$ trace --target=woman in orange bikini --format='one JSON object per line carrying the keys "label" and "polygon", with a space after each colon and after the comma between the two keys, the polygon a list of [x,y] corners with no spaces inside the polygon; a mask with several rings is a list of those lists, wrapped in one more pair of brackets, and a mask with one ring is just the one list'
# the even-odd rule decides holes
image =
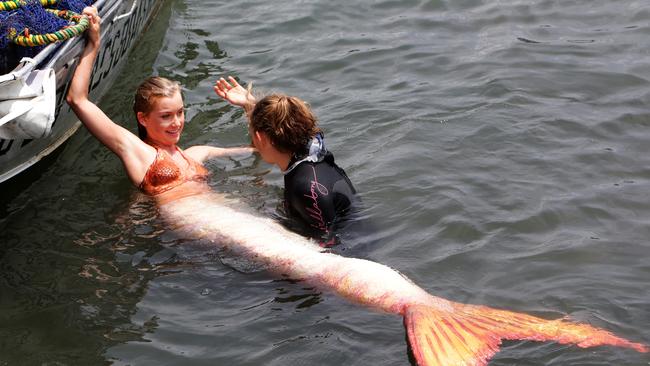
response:
{"label": "woman in orange bikini", "polygon": [[163,200],[165,196],[180,197],[209,189],[205,181],[209,171],[201,164],[207,159],[235,154],[251,153],[254,149],[250,147],[232,148],[221,148],[210,146],[193,146],[183,150],[177,146],[184,124],[184,106],[179,83],[160,77],[149,77],[138,87],[135,98],[134,109],[138,124],[139,137],[114,122],[96,105],[88,99],[88,87],[91,77],[93,65],[100,47],[100,19],[95,8],[89,7],[82,12],[90,18],[90,25],[87,34],[87,43],[73,77],[66,100],[80,120],[93,135],[120,158],[132,183],[148,194],[156,196]]}

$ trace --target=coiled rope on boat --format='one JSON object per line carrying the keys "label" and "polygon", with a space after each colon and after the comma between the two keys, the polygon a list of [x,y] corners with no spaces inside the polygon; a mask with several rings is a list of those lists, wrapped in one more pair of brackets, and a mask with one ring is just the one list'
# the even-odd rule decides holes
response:
{"label": "coiled rope on boat", "polygon": [[[0,11],[6,11],[15,10],[22,6],[24,4],[24,0],[12,0],[8,1],[0,1]],[[52,6],[57,4],[58,0],[40,0],[41,5],[45,7],[48,6]]]}
{"label": "coiled rope on boat", "polygon": [[58,31],[51,33],[30,35],[27,29],[25,29],[22,34],[10,35],[11,40],[15,43],[22,46],[40,46],[69,39],[82,33],[89,27],[89,21],[87,17],[68,10],[63,10],[45,9],[59,17],[70,21],[76,24],[65,27]]}
{"label": "coiled rope on boat", "polygon": [[[58,18],[68,21],[68,23],[59,29],[53,32],[38,34],[33,34],[27,26],[21,29],[13,28],[6,29],[6,37],[13,43],[25,47],[32,47],[43,46],[52,43],[69,39],[77,36],[83,33],[89,27],[89,21],[87,17],[71,10],[67,9],[54,9],[46,8],[42,10],[54,15]],[[30,4],[25,0],[12,0],[0,2],[0,11],[18,11]],[[56,5],[61,1],[57,0],[40,0],[40,5],[44,7]]]}

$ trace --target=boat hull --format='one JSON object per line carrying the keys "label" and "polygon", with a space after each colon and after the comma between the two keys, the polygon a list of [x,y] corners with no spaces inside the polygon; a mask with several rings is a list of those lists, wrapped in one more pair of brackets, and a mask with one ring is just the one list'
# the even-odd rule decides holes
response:
{"label": "boat hull", "polygon": [[[80,123],[65,101],[65,96],[77,62],[84,46],[84,37],[77,37],[59,44],[51,45],[40,52],[51,54],[39,62],[33,69],[43,69],[50,68],[54,70],[56,81],[56,94],[55,117],[50,133],[46,137],[34,139],[0,139],[0,183],[7,181],[29,168],[55,150],[77,131]],[[102,47],[96,62],[90,87],[90,97],[94,100],[101,98],[113,83],[126,62],[128,51],[132,48],[150,20],[155,16],[162,2],[161,0],[135,0],[135,3],[114,0],[96,2],[102,21]]]}

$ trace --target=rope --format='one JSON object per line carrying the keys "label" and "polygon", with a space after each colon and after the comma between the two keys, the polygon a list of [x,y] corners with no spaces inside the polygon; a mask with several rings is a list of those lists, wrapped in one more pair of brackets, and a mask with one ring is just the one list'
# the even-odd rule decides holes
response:
{"label": "rope", "polygon": [[[46,9],[46,11],[54,14],[58,17],[71,21],[74,25],[67,26],[58,31],[44,34],[37,34],[31,35],[26,28],[21,35],[13,29],[10,35],[10,39],[15,43],[21,46],[28,46],[32,47],[37,46],[41,46],[52,43],[69,39],[82,33],[89,27],[89,21],[87,17],[68,10],[62,10]],[[41,2],[46,1],[53,1],[51,0],[41,0]]]}
{"label": "rope", "polygon": [[[15,10],[21,7],[24,1],[20,0],[10,0],[8,1],[1,1],[0,4],[0,11],[8,11]],[[40,0],[42,6],[52,6],[57,4],[58,0]]]}

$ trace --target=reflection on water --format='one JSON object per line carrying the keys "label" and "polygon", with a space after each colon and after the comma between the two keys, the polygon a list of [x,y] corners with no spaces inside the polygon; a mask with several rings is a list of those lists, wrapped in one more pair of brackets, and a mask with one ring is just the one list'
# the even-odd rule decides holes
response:
{"label": "reflection on water", "polygon": [[[89,231],[76,233],[77,238],[72,240],[65,227],[52,218],[51,227],[47,228],[47,219],[38,214],[36,204],[27,205],[22,211],[25,220],[30,216],[34,240],[18,240],[26,228],[3,226],[3,236],[10,238],[9,245],[3,246],[1,268],[3,276],[0,285],[1,294],[3,347],[2,361],[8,364],[30,364],[45,363],[53,359],[65,363],[102,364],[102,350],[108,346],[124,340],[127,334],[131,340],[141,339],[142,333],[130,328],[130,317],[136,304],[146,289],[146,283],[156,274],[154,265],[142,261],[124,260],[138,257],[154,258],[160,246],[152,246],[151,238],[161,231],[152,220],[153,204],[141,198],[130,206],[111,211],[108,216],[112,223],[96,225]],[[41,230],[52,233],[49,238],[37,233]],[[129,330],[125,332],[117,324],[124,324]]]}
{"label": "reflection on water", "polygon": [[[327,143],[360,192],[375,229],[355,239],[364,256],[396,268],[434,294],[462,302],[485,304],[550,317],[567,317],[597,325],[636,341],[650,343],[650,304],[648,250],[650,204],[647,199],[650,175],[647,153],[650,95],[647,58],[650,6],[646,1],[521,1],[507,2],[457,1],[263,2],[255,0],[211,3],[191,0],[169,0],[129,59],[129,65],[102,103],[110,117],[134,130],[131,106],[134,87],[145,77],[156,73],[182,82],[188,120],[181,145],[206,144],[237,146],[249,143],[242,112],[221,102],[211,90],[214,79],[231,74],[263,91],[281,91],[300,96],[312,105],[326,134]],[[280,280],[208,242],[181,237],[159,222],[154,204],[132,188],[116,158],[82,130],[26,186],[3,191],[4,208],[0,217],[0,365],[84,364],[145,365],[287,365],[394,365],[409,362],[401,319],[368,311],[298,282]],[[282,197],[282,175],[255,157],[210,161],[211,187],[267,216],[277,216]],[[590,349],[530,342],[506,342],[490,365],[646,365],[650,356],[610,347]]]}

